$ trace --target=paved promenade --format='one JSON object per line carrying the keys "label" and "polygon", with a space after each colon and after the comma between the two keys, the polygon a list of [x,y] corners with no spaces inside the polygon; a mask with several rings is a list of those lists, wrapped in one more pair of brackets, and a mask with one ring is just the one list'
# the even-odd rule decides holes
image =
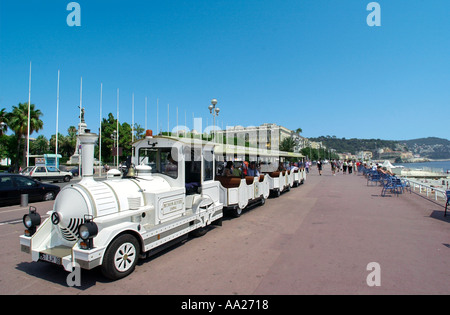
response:
{"label": "paved promenade", "polygon": [[[183,244],[139,263],[134,273],[124,279],[114,282],[107,281],[97,270],[81,272],[81,287],[67,287],[66,280],[68,273],[50,264],[31,262],[29,256],[20,252],[18,236],[23,232],[23,224],[13,221],[22,217],[24,211],[17,211],[18,207],[0,208],[0,221],[12,220],[0,226],[0,294],[227,294],[269,294],[450,294],[450,217],[443,218],[444,207],[415,194],[405,194],[398,197],[380,197],[381,187],[367,186],[364,176],[338,174],[332,177],[327,164],[323,175],[319,177],[316,169],[312,169],[305,184],[277,198],[269,199],[264,207],[257,207],[245,212],[239,219],[225,218],[222,227],[213,227],[205,236],[189,240]],[[380,286],[369,286],[365,280],[372,270],[367,271],[367,265],[375,261],[380,268],[379,278]],[[48,203],[37,203],[38,211],[43,215],[52,205]]]}
{"label": "paved promenade", "polygon": [[[450,219],[443,217],[444,208],[417,195],[408,193],[399,196],[381,197],[381,187],[367,186],[366,179],[362,176],[338,173],[333,177],[326,164],[324,175],[318,176],[317,169],[313,169],[306,185],[298,191],[298,209],[309,212],[300,227],[290,235],[286,235],[286,244],[272,272],[266,276],[256,293],[333,294],[450,294]],[[371,287],[367,285],[366,278],[372,270],[366,271],[369,262],[376,262],[380,265],[381,287]]]}

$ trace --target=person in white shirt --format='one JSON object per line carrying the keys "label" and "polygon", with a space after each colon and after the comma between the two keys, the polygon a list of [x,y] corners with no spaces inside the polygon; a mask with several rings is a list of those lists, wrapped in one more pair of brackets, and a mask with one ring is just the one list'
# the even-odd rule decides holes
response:
{"label": "person in white shirt", "polygon": [[299,169],[295,164],[297,163],[291,163],[290,167],[290,171],[294,171]]}

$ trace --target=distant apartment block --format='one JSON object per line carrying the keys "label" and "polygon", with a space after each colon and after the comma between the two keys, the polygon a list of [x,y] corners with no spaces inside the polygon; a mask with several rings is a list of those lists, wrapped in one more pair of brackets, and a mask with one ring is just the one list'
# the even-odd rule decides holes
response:
{"label": "distant apartment block", "polygon": [[225,130],[219,130],[215,131],[218,141],[223,141],[223,137],[229,144],[241,145],[243,146],[248,144],[251,147],[255,147],[267,149],[273,149],[277,150],[284,139],[291,137],[295,141],[294,152],[300,152],[301,149],[313,145],[319,148],[323,148],[322,143],[320,142],[311,142],[306,138],[299,135],[294,131],[282,126],[272,123],[265,123],[259,126],[254,126],[244,127],[240,125],[229,127]]}

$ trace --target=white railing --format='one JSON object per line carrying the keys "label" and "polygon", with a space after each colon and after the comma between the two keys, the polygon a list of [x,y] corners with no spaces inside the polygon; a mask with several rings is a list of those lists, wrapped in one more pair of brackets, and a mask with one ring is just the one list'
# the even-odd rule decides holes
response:
{"label": "white railing", "polygon": [[419,193],[422,194],[422,192],[424,192],[428,198],[434,194],[434,200],[438,201],[438,197],[442,197],[442,200],[446,201],[447,197],[446,196],[446,190],[442,188],[432,187],[431,185],[422,183],[417,181],[406,178],[404,178],[404,180],[409,182],[410,184],[411,189],[415,191],[417,187],[419,189]]}

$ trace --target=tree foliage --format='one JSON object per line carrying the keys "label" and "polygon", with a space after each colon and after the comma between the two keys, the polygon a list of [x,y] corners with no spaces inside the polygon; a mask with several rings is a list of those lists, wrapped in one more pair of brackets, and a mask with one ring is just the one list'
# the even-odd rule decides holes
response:
{"label": "tree foliage", "polygon": [[[11,112],[4,114],[8,126],[15,134],[17,143],[16,150],[16,155],[14,156],[13,163],[15,167],[16,172],[19,168],[19,166],[24,166],[24,161],[26,157],[27,152],[26,148],[26,144],[28,132],[28,103],[20,103],[16,106],[13,106]],[[37,132],[43,128],[43,121],[39,118],[44,115],[40,110],[35,108],[35,104],[30,104],[30,118],[29,116],[30,124],[30,136],[33,132]],[[22,151],[22,155],[20,154]]]}
{"label": "tree foliage", "polygon": [[295,142],[293,138],[291,137],[287,137],[282,140],[279,147],[279,150],[289,152],[294,152],[295,144]]}
{"label": "tree foliage", "polygon": [[[103,118],[102,123],[101,129],[102,137],[102,146],[101,150],[102,162],[109,163],[113,162],[114,160],[116,149],[115,151],[116,144],[115,140],[117,135],[117,120],[112,113],[109,113],[107,118]],[[119,160],[122,161],[126,160],[126,158],[132,154],[132,130],[131,125],[126,122],[119,124],[119,128],[118,132],[119,136]],[[139,139],[143,137],[143,129],[139,125],[135,126],[135,140]]]}
{"label": "tree foliage", "polygon": [[340,153],[347,153],[356,154],[360,151],[371,151],[375,153],[377,150],[388,147],[393,150],[406,151],[406,146],[402,145],[397,141],[390,140],[372,139],[359,139],[353,138],[349,139],[343,138],[337,138],[334,136],[328,136],[322,136],[315,138],[309,138],[310,141],[321,142],[325,147],[333,149]]}

